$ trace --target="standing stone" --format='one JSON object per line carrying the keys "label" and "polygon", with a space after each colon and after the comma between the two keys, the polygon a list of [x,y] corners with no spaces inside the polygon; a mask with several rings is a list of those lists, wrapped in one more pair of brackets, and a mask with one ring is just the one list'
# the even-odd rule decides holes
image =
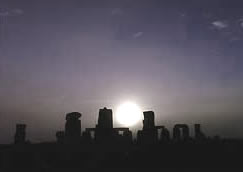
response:
{"label": "standing stone", "polygon": [[78,119],[82,116],[79,112],[71,112],[73,113],[68,113],[66,116],[65,133],[65,143],[71,144],[74,143],[79,143],[81,138],[81,120]]}
{"label": "standing stone", "polygon": [[26,125],[24,124],[17,124],[16,127],[16,131],[14,139],[14,143],[17,144],[22,144],[26,143]]}

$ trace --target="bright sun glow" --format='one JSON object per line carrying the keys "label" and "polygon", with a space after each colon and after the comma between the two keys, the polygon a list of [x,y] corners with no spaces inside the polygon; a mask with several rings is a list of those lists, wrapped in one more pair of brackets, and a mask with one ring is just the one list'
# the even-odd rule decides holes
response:
{"label": "bright sun glow", "polygon": [[138,105],[137,105],[134,103],[130,102],[126,102],[126,103],[120,105],[117,110],[116,115],[116,120],[121,124],[128,127],[134,125],[142,119],[142,112]]}

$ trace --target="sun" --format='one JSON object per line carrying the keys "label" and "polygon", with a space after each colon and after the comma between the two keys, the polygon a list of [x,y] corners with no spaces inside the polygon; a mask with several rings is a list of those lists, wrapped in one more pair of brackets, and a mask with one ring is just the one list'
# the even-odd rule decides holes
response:
{"label": "sun", "polygon": [[132,102],[126,102],[122,104],[117,108],[116,115],[116,120],[121,124],[128,127],[133,126],[137,123],[142,119],[142,111],[138,105]]}

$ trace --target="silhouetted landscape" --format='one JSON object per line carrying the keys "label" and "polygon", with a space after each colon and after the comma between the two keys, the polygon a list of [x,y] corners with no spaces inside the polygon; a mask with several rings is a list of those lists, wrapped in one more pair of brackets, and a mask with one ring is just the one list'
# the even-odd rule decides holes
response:
{"label": "silhouetted landscape", "polygon": [[80,169],[119,168],[221,168],[242,167],[242,159],[240,158],[243,153],[243,140],[222,139],[218,136],[211,138],[206,136],[201,129],[200,124],[194,124],[194,136],[189,136],[189,126],[185,124],[175,124],[172,133],[164,126],[155,126],[155,115],[153,111],[148,111],[144,112],[143,128],[137,132],[136,138],[133,138],[132,133],[128,128],[113,128],[113,117],[111,109],[104,108],[99,110],[98,123],[94,128],[87,128],[81,133],[81,114],[77,112],[68,113],[66,116],[65,131],[56,131],[56,142],[32,144],[26,140],[26,134],[27,124],[17,124],[14,139],[14,144],[8,145],[1,145],[0,158],[1,169],[33,169],[48,170],[71,169]]}
{"label": "silhouetted landscape", "polygon": [[210,169],[230,170],[238,168],[242,171],[243,139],[243,12],[243,0],[45,0],[0,0],[0,172],[11,171],[17,172],[78,171],[109,169],[125,172],[129,169],[143,169],[148,172],[155,168],[159,168],[163,171],[178,171],[199,169],[203,171]]}

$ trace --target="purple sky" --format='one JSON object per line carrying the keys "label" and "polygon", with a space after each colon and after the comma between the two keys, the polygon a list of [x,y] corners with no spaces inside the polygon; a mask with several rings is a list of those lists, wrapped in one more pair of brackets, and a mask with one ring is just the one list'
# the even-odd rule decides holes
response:
{"label": "purple sky", "polygon": [[183,1],[179,0],[107,0],[103,1],[93,0],[70,0],[66,1],[58,0],[47,1],[43,0],[0,0],[0,6],[1,28],[0,33],[0,142],[12,142],[16,123],[21,122],[28,124],[27,130],[28,138],[35,142],[55,139],[55,131],[64,128],[65,114],[72,111],[78,111],[82,113],[82,127],[94,127],[96,122],[99,108],[106,106],[115,110],[120,103],[127,100],[132,100],[141,106],[143,110],[154,110],[156,115],[156,123],[165,125],[170,129],[174,123],[187,123],[191,126],[195,123],[201,123],[206,134],[211,135],[219,134],[225,136],[242,137],[243,107],[243,57],[243,2],[239,0],[232,1],[222,0],[187,0]]}

